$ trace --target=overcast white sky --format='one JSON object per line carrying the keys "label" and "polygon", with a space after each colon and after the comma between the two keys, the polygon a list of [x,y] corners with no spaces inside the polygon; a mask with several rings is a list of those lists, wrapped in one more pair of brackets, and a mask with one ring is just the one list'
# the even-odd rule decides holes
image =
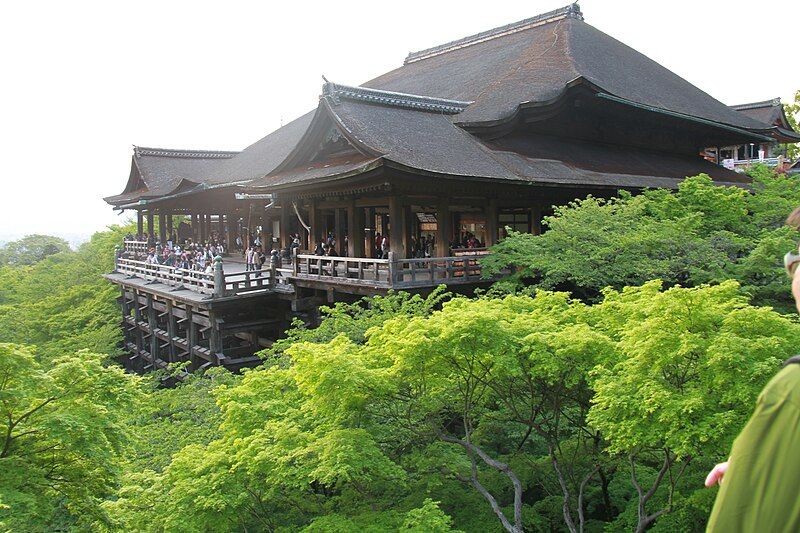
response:
{"label": "overcast white sky", "polygon": [[[0,180],[0,238],[24,233],[89,234],[120,219],[100,198],[121,192],[128,175],[132,145],[174,148],[239,150],[316,105],[324,75],[333,82],[356,85],[400,65],[408,53],[566,5],[568,0],[488,1],[317,2],[171,1],[25,1],[0,2],[0,146],[3,152]],[[800,0],[672,0],[668,2],[585,0],[579,2],[587,22],[656,60],[725,103],[731,104],[782,97],[786,102],[800,86],[797,45]]]}

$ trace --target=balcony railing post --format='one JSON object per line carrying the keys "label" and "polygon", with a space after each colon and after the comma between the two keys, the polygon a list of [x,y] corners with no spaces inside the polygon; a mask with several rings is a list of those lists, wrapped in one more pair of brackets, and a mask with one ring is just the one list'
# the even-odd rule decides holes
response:
{"label": "balcony railing post", "polygon": [[223,261],[221,256],[217,255],[214,259],[215,264],[214,267],[214,283],[213,296],[217,297],[221,297],[225,295],[225,286],[223,266]]}
{"label": "balcony railing post", "polygon": [[268,286],[273,288],[277,286],[277,262],[273,256],[270,261],[269,277]]}
{"label": "balcony railing post", "polygon": [[292,247],[292,262],[293,276],[297,277],[298,271],[298,267],[299,267],[298,263],[299,261],[297,252],[298,248],[294,247],[293,249]]}
{"label": "balcony railing post", "polygon": [[387,255],[388,261],[388,280],[390,286],[394,285],[395,279],[395,256],[393,251],[389,251]]}

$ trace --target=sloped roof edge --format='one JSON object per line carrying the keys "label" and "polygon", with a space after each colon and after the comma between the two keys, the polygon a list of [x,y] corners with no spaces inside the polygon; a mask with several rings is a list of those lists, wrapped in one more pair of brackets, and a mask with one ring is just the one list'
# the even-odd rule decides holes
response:
{"label": "sloped roof edge", "polygon": [[579,6],[577,2],[566,6],[516,22],[508,24],[459,39],[416,52],[410,52],[404,61],[404,65],[462,48],[529,29],[535,26],[546,24],[568,17],[584,20]]}
{"label": "sloped roof edge", "polygon": [[438,112],[448,114],[457,114],[467,108],[472,102],[433,97],[390,91],[369,88],[348,86],[327,82],[323,86],[322,98],[329,97],[334,105],[338,104],[340,99],[344,99],[391,106],[424,111]]}

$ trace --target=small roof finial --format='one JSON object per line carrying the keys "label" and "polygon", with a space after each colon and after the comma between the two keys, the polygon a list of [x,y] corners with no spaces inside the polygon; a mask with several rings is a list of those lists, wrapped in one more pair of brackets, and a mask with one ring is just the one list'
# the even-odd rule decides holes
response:
{"label": "small roof finial", "polygon": [[323,79],[325,83],[331,83],[327,79],[323,73],[322,78]]}

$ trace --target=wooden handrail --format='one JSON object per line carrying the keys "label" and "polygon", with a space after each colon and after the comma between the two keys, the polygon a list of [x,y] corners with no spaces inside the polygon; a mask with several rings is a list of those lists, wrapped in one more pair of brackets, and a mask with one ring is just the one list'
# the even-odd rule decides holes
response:
{"label": "wooden handrail", "polygon": [[144,279],[149,282],[160,282],[174,288],[183,287],[204,294],[214,294],[214,274],[201,271],[195,271],[167,265],[151,264],[142,261],[120,258],[117,261],[117,271],[123,274]]}
{"label": "wooden handrail", "polygon": [[147,253],[148,249],[148,245],[147,241],[129,240],[124,240],[124,251],[131,253]]}
{"label": "wooden handrail", "polygon": [[121,258],[117,260],[117,272],[141,278],[149,282],[159,282],[175,288],[185,288],[199,293],[217,296],[232,296],[266,290],[293,290],[294,279],[325,282],[329,284],[358,285],[374,288],[400,289],[447,284],[472,283],[482,280],[482,270],[479,260],[487,254],[483,251],[474,249],[477,253],[441,257],[396,259],[391,251],[388,259],[381,259],[323,256],[300,254],[294,256],[291,263],[280,267],[273,266],[260,270],[225,273],[221,270],[209,273]]}

